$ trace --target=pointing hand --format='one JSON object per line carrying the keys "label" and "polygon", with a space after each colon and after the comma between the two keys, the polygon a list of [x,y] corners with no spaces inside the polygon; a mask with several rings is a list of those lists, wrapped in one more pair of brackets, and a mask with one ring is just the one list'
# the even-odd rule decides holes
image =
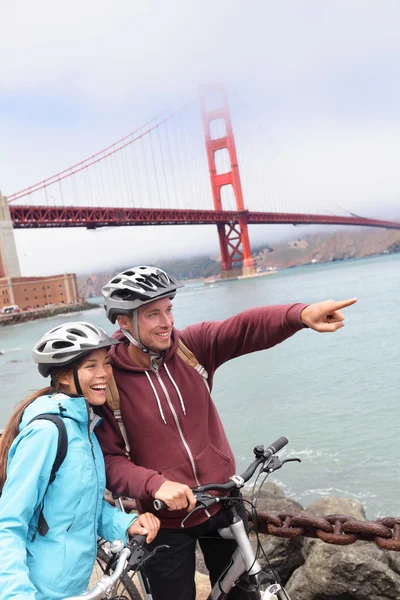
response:
{"label": "pointing hand", "polygon": [[333,332],[340,328],[344,327],[344,316],[341,310],[356,303],[358,298],[353,298],[342,301],[337,301],[329,300],[309,305],[301,311],[301,320],[303,324],[312,329],[319,332]]}

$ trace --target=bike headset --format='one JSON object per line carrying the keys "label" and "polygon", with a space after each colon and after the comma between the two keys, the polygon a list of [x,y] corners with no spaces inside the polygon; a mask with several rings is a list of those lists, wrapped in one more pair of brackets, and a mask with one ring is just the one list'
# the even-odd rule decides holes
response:
{"label": "bike headset", "polygon": [[96,350],[103,348],[107,349],[121,342],[107,335],[102,328],[87,322],[69,322],[53,328],[44,334],[42,337],[35,345],[32,352],[32,358],[38,366],[39,373],[44,377],[51,376],[51,387],[57,389],[52,375],[53,371],[60,367],[71,367],[77,394],[79,396],[83,396],[78,374],[78,367],[84,357]]}
{"label": "bike headset", "polygon": [[103,287],[102,292],[106,314],[108,319],[115,325],[118,315],[122,314],[133,318],[133,334],[126,329],[121,327],[121,331],[132,344],[144,353],[149,355],[152,365],[162,359],[163,353],[159,353],[144,345],[140,339],[138,319],[138,308],[159,299],[167,298],[171,300],[175,297],[177,289],[184,287],[182,283],[158,267],[144,266],[137,266],[126,270],[115,276]]}

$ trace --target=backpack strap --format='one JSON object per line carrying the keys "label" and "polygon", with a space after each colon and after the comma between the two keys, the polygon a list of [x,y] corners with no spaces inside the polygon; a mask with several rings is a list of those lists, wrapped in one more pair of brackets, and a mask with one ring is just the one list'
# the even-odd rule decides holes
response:
{"label": "backpack strap", "polygon": [[[114,377],[112,377],[108,384],[106,391],[106,404],[110,407],[119,426],[125,445],[125,453],[128,459],[130,448],[127,437],[126,429],[123,422],[120,407],[120,396]],[[206,370],[199,362],[191,350],[179,339],[177,351],[177,355],[185,362],[197,371],[202,377],[206,387],[210,393],[210,389],[208,383],[208,374]]]}
{"label": "backpack strap", "polygon": [[120,429],[125,445],[125,455],[129,458],[130,445],[129,444],[125,427],[122,418],[120,407],[120,397],[118,389],[115,380],[113,375],[107,386],[106,391],[106,403],[111,409]]}
{"label": "backpack strap", "polygon": [[[60,416],[50,413],[44,413],[39,415],[30,420],[28,424],[29,424],[36,420],[47,420],[52,422],[57,426],[58,432],[58,443],[56,456],[52,467],[50,476],[45,493],[42,499],[41,508],[38,521],[37,530],[41,536],[45,536],[49,529],[49,527],[43,513],[44,505],[44,499],[50,485],[55,479],[56,475],[66,456],[68,447],[68,438],[65,424],[63,420]],[[31,540],[34,541],[36,534],[36,532]]]}
{"label": "backpack strap", "polygon": [[198,360],[192,351],[185,345],[180,338],[178,342],[178,347],[176,352],[179,357],[185,362],[196,370],[201,376],[208,391],[210,392],[208,381],[208,374],[204,366],[200,364]]}

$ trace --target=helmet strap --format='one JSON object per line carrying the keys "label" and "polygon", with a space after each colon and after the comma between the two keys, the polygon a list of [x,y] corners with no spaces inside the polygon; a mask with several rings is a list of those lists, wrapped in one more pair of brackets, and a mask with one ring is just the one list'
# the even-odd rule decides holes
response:
{"label": "helmet strap", "polygon": [[134,336],[131,337],[136,341],[137,341],[137,346],[145,353],[149,353],[150,351],[148,348],[143,345],[140,339],[139,331],[138,314],[138,309],[137,309],[133,311],[133,320]]}
{"label": "helmet strap", "polygon": [[76,391],[76,392],[78,395],[79,396],[83,396],[83,393],[80,384],[78,374],[78,366],[76,365],[74,365],[73,370],[73,375]]}
{"label": "helmet strap", "polygon": [[121,328],[121,330],[127,338],[132,344],[150,357],[152,368],[157,362],[161,362],[163,355],[160,353],[156,352],[145,346],[144,346],[140,340],[139,332],[138,317],[138,311],[137,309],[133,311],[133,321],[134,337],[126,328]]}

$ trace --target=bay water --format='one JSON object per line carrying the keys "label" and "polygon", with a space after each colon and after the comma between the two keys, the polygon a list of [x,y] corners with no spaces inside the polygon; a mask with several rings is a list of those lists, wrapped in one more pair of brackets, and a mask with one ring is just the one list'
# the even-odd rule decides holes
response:
{"label": "bay water", "polygon": [[[310,330],[303,330],[273,349],[252,354],[226,363],[216,372],[213,396],[237,459],[239,473],[252,459],[252,447],[263,442],[266,446],[282,434],[289,438],[289,444],[282,456],[302,458],[302,463],[290,463],[273,475],[273,480],[284,488],[285,492],[305,506],[319,497],[330,494],[355,498],[364,504],[369,518],[400,514],[400,385],[399,315],[400,311],[400,254],[281,270],[273,276],[208,285],[192,282],[179,292],[174,302],[175,325],[180,329],[193,322],[223,319],[252,306],[301,302],[310,303],[331,298],[338,300],[358,296],[358,304],[345,309],[345,327],[334,334],[319,334]],[[31,359],[31,348],[43,333],[52,327],[67,320],[88,320],[102,326],[111,334],[113,327],[106,319],[103,307],[89,311],[0,328],[0,400],[0,428],[4,426],[16,402],[45,384]]]}

